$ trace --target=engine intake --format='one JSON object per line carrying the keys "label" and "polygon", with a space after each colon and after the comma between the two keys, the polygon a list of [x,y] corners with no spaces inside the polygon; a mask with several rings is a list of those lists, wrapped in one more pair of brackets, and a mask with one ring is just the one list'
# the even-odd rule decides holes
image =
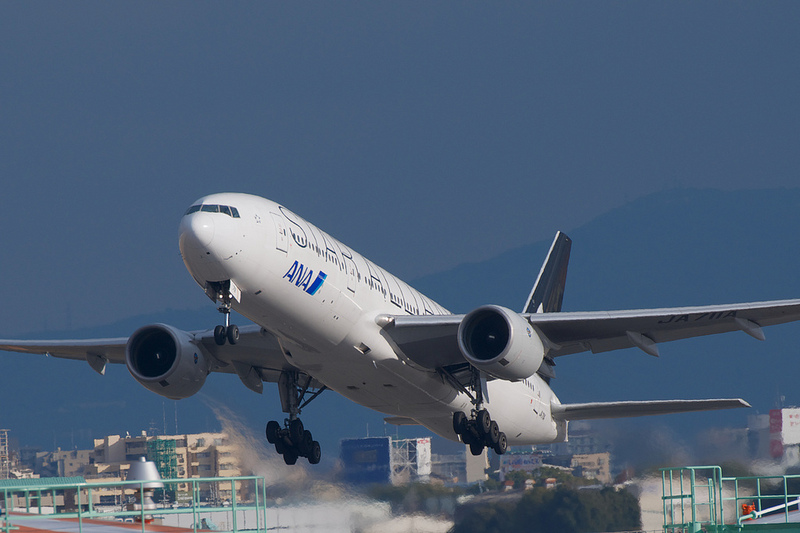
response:
{"label": "engine intake", "polygon": [[209,372],[209,368],[201,348],[195,344],[193,337],[188,333],[163,324],[157,324],[140,328],[129,338],[126,348],[126,364],[133,377],[147,389],[165,397],[176,400],[186,398],[198,392],[203,385]]}
{"label": "engine intake", "polygon": [[537,372],[544,358],[545,349],[541,338],[533,326],[519,314],[507,308],[494,305],[487,305],[476,309],[466,315],[459,326],[458,337],[459,348],[466,359],[475,367],[497,378],[514,381],[527,378]]}

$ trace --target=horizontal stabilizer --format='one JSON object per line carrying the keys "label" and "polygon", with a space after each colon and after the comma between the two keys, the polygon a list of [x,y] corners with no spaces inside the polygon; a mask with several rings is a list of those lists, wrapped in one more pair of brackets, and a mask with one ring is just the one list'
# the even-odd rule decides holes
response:
{"label": "horizontal stabilizer", "polygon": [[418,421],[408,417],[388,417],[383,419],[385,422],[394,425],[402,426],[409,425],[420,425]]}
{"label": "horizontal stabilizer", "polygon": [[706,400],[668,400],[646,401],[601,402],[568,404],[552,404],[551,409],[553,418],[560,420],[582,420],[632,417],[724,409],[750,407],[748,403],[741,399],[708,399]]}

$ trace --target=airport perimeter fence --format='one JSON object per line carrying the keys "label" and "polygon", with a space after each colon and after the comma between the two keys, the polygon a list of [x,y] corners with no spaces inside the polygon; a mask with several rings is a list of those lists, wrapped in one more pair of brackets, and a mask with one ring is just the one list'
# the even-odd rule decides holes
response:
{"label": "airport perimeter fence", "polygon": [[776,475],[724,477],[720,466],[694,466],[662,469],[662,498],[665,533],[678,533],[703,531],[720,533],[745,531],[800,532],[800,475]]}
{"label": "airport perimeter fence", "polygon": [[[77,523],[77,530],[83,533],[84,527],[96,530],[98,521],[103,520],[110,525],[121,522],[133,532],[139,528],[130,529],[131,523],[141,527],[143,533],[150,524],[178,527],[190,531],[214,530],[222,532],[265,532],[267,528],[266,484],[264,478],[259,476],[177,479],[162,479],[156,483],[148,481],[85,482],[68,484],[51,482],[46,478],[19,481],[24,483],[0,486],[0,533],[10,533],[28,525],[40,528],[43,520],[71,520]],[[178,496],[167,502],[166,495]]]}

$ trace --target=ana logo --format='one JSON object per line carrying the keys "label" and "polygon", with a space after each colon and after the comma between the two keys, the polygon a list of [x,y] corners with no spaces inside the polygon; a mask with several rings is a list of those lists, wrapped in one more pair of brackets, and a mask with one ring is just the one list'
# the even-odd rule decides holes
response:
{"label": "ana logo", "polygon": [[301,288],[306,292],[314,296],[324,282],[327,276],[325,273],[320,271],[315,278],[313,270],[296,261],[295,261],[283,278]]}

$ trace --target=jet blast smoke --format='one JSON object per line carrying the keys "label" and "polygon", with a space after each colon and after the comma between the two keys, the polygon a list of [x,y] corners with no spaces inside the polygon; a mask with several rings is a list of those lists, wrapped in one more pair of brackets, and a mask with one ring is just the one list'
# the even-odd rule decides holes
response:
{"label": "jet blast smoke", "polygon": [[227,407],[217,404],[210,406],[221,426],[223,432],[227,434],[230,444],[237,449],[237,456],[241,470],[246,473],[264,477],[267,488],[281,484],[289,489],[299,489],[308,483],[310,475],[305,465],[299,462],[293,466],[289,466],[284,463],[282,457],[269,448],[264,436],[256,436],[251,428],[244,423],[239,416]]}

